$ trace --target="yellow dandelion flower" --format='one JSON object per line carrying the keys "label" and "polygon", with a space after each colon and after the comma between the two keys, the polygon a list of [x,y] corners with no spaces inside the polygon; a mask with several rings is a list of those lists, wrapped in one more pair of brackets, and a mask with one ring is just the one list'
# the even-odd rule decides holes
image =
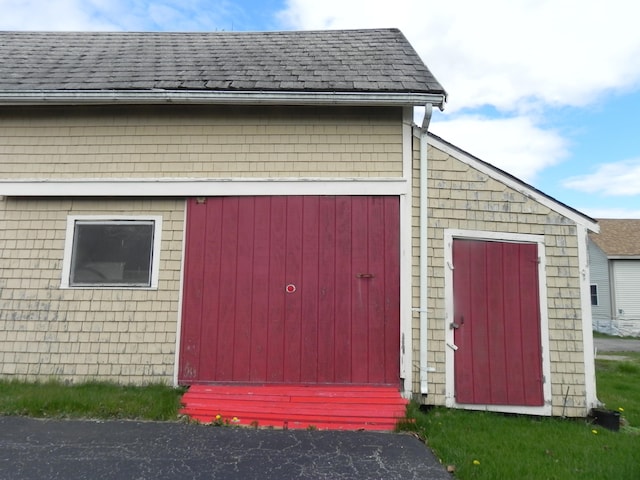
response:
{"label": "yellow dandelion flower", "polygon": [[232,422],[236,423],[240,421],[239,420],[238,418],[234,416],[232,419]]}
{"label": "yellow dandelion flower", "polygon": [[618,407],[618,411],[623,412],[624,412],[624,408],[622,407]]}
{"label": "yellow dandelion flower", "polygon": [[222,418],[220,414],[217,414],[215,418],[216,420],[220,420]]}
{"label": "yellow dandelion flower", "polygon": [[594,434],[598,434],[598,431],[596,429],[592,429],[591,432]]}
{"label": "yellow dandelion flower", "polygon": [[472,463],[475,465],[480,465],[480,461],[476,459],[474,459]]}

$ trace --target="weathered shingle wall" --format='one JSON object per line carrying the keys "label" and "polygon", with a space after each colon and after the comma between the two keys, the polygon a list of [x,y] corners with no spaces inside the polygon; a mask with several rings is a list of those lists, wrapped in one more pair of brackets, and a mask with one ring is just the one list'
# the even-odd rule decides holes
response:
{"label": "weathered shingle wall", "polygon": [[[575,225],[572,221],[430,145],[428,152],[429,178],[429,224],[428,269],[429,285],[428,316],[429,320],[428,345],[428,367],[435,367],[435,372],[429,373],[429,395],[425,400],[427,404],[445,405],[445,307],[444,260],[445,256],[444,229],[453,229],[543,235],[546,255],[546,290],[548,310],[553,415],[581,416],[585,414],[585,386],[580,292],[579,287],[578,244]],[[417,361],[420,344],[419,335],[419,315],[414,313],[414,391],[419,391],[419,365]],[[414,189],[414,226],[413,230],[414,264],[418,265],[419,224],[418,197],[419,189]],[[418,268],[414,266],[414,309],[419,306],[418,287],[419,283]],[[414,143],[414,176],[417,184],[419,165],[416,139]],[[563,410],[566,395],[566,406]]]}
{"label": "weathered shingle wall", "polygon": [[209,178],[274,177],[397,177],[402,175],[402,156],[401,109],[373,108],[288,108],[164,107],[93,108],[4,109],[0,117],[0,178],[76,178],[205,177]]}
{"label": "weathered shingle wall", "polygon": [[[119,199],[11,198],[0,198],[0,243],[3,253],[0,264],[0,375],[34,380],[52,377],[75,381],[97,378],[125,383],[172,382],[174,371],[185,199]],[[276,177],[400,177],[402,173],[402,129],[400,109],[360,108],[320,109],[259,108],[151,107],[89,107],[73,109],[61,108],[4,109],[0,119],[0,178],[96,178],[205,177],[209,178]],[[162,215],[163,227],[158,290],[114,289],[60,289],[68,215]]]}
{"label": "weathered shingle wall", "polygon": [[[2,247],[0,289],[0,377],[40,380],[56,377],[66,381],[84,381],[98,378],[123,383],[173,382],[184,215],[184,200],[86,200],[26,199],[4,198],[0,200],[0,243]],[[159,285],[157,290],[113,289],[60,289],[67,215],[102,215],[161,215],[163,219]]]}

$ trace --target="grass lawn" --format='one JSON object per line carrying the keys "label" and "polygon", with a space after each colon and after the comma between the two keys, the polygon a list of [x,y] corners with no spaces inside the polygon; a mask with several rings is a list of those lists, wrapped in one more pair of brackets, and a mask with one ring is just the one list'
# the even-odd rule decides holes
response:
{"label": "grass lawn", "polygon": [[624,480],[640,480],[640,463],[638,455],[640,447],[640,354],[624,353],[628,361],[596,360],[598,398],[611,410],[622,408],[623,426],[618,433],[590,424],[584,419],[543,418],[434,408],[425,413],[412,404],[408,416],[415,419],[415,424],[405,427],[416,431],[436,453],[444,464],[455,469],[455,479],[574,479],[578,478]]}
{"label": "grass lawn", "polygon": [[54,381],[43,383],[27,383],[15,381],[0,381],[0,415],[20,415],[36,417],[112,419],[171,420],[177,420],[180,398],[184,390],[161,385],[152,385],[144,387],[125,387],[107,383],[96,382],[73,385],[67,385]]}

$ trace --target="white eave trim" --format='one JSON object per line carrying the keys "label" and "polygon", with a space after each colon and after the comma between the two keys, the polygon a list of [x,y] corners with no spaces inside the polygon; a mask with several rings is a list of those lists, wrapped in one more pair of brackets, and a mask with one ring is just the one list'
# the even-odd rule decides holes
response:
{"label": "white eave trim", "polygon": [[446,99],[444,94],[413,93],[355,92],[291,92],[269,91],[180,91],[156,89],[158,90],[132,90],[126,91],[104,90],[89,91],[81,90],[63,90],[0,91],[0,105],[72,105],[85,104],[89,105],[110,104],[204,104],[261,105],[335,105],[370,106],[423,106],[428,102],[443,109]]}
{"label": "white eave trim", "polygon": [[556,201],[522,184],[479,162],[471,156],[457,150],[445,143],[433,137],[428,137],[428,143],[434,147],[463,162],[483,173],[531,199],[572,220],[577,224],[585,226],[589,230],[595,233],[599,232],[600,228],[597,222],[590,221],[576,212]]}
{"label": "white eave trim", "polygon": [[17,197],[101,197],[105,196],[122,197],[180,197],[258,195],[404,195],[408,193],[408,183],[406,179],[398,178],[256,178],[249,179],[223,178],[106,178],[95,179],[0,180],[0,196]]}

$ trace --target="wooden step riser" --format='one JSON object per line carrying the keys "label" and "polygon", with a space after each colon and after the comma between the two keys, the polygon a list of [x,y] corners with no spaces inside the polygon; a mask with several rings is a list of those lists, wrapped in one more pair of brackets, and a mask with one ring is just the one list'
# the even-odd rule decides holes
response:
{"label": "wooden step riser", "polygon": [[332,408],[320,409],[309,408],[303,407],[294,409],[277,406],[272,406],[268,408],[257,407],[253,408],[249,407],[240,407],[236,405],[223,405],[207,406],[205,405],[193,406],[184,407],[183,412],[188,412],[209,413],[213,415],[229,412],[234,416],[246,415],[252,413],[267,413],[272,414],[285,415],[291,412],[309,415],[345,417],[359,417],[363,418],[390,417],[396,418],[404,416],[405,408],[398,408],[382,410],[362,409],[330,409]]}
{"label": "wooden step riser", "polygon": [[209,393],[197,393],[189,394],[189,398],[193,400],[200,398],[207,400],[212,399],[218,399],[223,401],[232,400],[239,400],[276,401],[287,400],[291,402],[340,403],[362,403],[363,399],[368,403],[401,403],[403,399],[399,399],[397,394],[394,396],[384,396],[386,397],[374,396],[365,397],[359,396],[352,396],[354,397],[340,395],[330,396],[317,396],[262,394],[251,394],[215,392]]}
{"label": "wooden step riser", "polygon": [[321,420],[325,422],[348,423],[358,422],[363,423],[394,423],[404,417],[404,411],[397,410],[395,411],[381,412],[341,411],[336,412],[326,411],[322,412],[306,410],[286,410],[278,409],[261,411],[257,409],[243,411],[236,408],[230,407],[226,408],[207,409],[201,408],[191,408],[182,410],[181,413],[191,416],[195,415],[209,417],[213,422],[218,414],[224,419],[229,420],[235,417],[242,420],[249,419],[249,422],[258,418],[283,419],[288,419],[292,418],[310,420]]}
{"label": "wooden step riser", "polygon": [[[318,421],[287,421],[268,419],[257,419],[247,422],[240,422],[232,424],[247,427],[285,429],[298,430],[302,429],[315,430],[333,430],[356,431],[362,430],[369,431],[394,431],[396,423],[380,424],[354,423],[341,423]],[[213,424],[214,422],[210,417],[206,416],[201,417],[197,416],[190,416],[194,420],[206,424]]]}
{"label": "wooden step riser", "polygon": [[183,397],[184,408],[180,412],[204,423],[215,423],[217,414],[222,417],[223,422],[230,422],[235,416],[239,425],[258,425],[262,427],[289,428],[293,429],[308,428],[350,430],[393,430],[398,420],[404,417],[407,401],[401,397],[397,389],[388,387],[336,386],[278,385],[255,386],[251,385],[194,385]]}

